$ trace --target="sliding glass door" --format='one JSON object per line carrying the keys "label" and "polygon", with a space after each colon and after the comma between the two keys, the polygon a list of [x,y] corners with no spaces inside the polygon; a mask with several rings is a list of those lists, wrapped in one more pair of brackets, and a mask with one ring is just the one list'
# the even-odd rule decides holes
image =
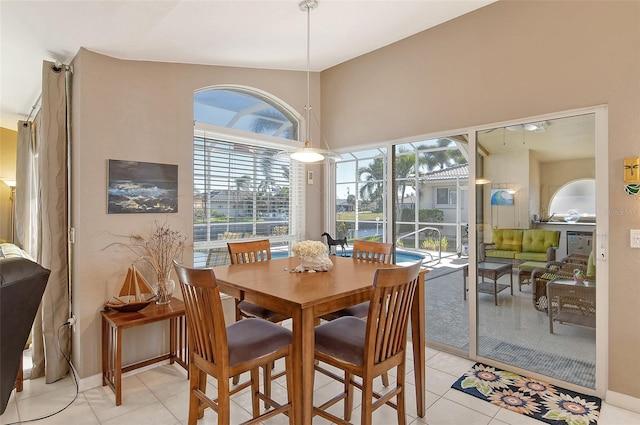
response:
{"label": "sliding glass door", "polygon": [[414,261],[417,256],[430,271],[426,276],[426,336],[430,344],[466,354],[468,350],[469,340],[468,336],[469,326],[468,301],[463,297],[462,284],[463,276],[468,265],[468,227],[469,205],[468,201],[469,151],[466,135],[451,135],[451,136],[426,139],[395,145],[393,149],[393,184],[394,242],[396,246],[396,263]]}
{"label": "sliding glass door", "polygon": [[[343,159],[335,164],[335,233],[338,238],[378,240],[395,243],[397,264],[419,261],[430,271],[426,276],[426,337],[430,346],[538,376],[596,390],[596,352],[600,360],[607,353],[602,333],[596,333],[596,323],[606,323],[596,309],[595,271],[599,273],[601,289],[606,283],[606,263],[596,263],[591,257],[597,245],[606,250],[606,236],[597,237],[597,226],[607,227],[606,196],[597,199],[595,188],[606,194],[606,149],[596,145],[596,140],[606,146],[606,109],[601,108],[585,112],[557,114],[541,120],[517,122],[501,126],[488,126],[468,134],[423,138],[379,148],[341,154]],[[586,277],[579,297],[567,297],[574,288],[561,284],[572,284],[575,269]],[[599,382],[603,382],[603,368],[599,368]],[[597,171],[596,161],[602,162]]]}
{"label": "sliding glass door", "polygon": [[[588,388],[595,388],[596,362],[595,277],[592,257],[596,224],[595,163],[595,113],[530,122],[526,122],[478,131],[476,163],[477,191],[476,225],[477,233],[477,352],[479,356]],[[587,283],[576,289],[572,276],[575,269],[588,276]]]}

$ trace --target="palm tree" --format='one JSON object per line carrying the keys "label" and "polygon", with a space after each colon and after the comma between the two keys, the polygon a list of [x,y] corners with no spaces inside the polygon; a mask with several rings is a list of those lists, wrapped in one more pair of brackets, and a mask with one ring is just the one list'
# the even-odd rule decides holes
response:
{"label": "palm tree", "polygon": [[364,200],[367,199],[367,202],[372,203],[382,198],[383,190],[384,177],[386,162],[384,158],[375,158],[371,164],[358,169],[358,173],[360,182],[360,188],[359,190],[360,198]]}
{"label": "palm tree", "polygon": [[441,149],[448,147],[451,142],[449,139],[439,139],[437,142],[438,149],[434,150],[428,150],[422,153],[424,159],[424,163],[427,167],[428,171],[433,171],[437,168],[441,170],[449,166],[466,163],[467,162],[463,154],[457,148],[447,149]]}
{"label": "palm tree", "polygon": [[251,131],[260,134],[266,134],[287,139],[293,140],[294,136],[293,131],[293,127],[290,121],[280,112],[274,109],[264,109],[258,112],[249,125]]}
{"label": "palm tree", "polygon": [[248,175],[244,175],[236,178],[234,182],[236,189],[236,201],[235,199],[236,207],[236,216],[241,207],[242,203],[240,199],[240,192],[250,189],[251,183],[251,177]]}
{"label": "palm tree", "polygon": [[355,211],[356,200],[355,195],[351,194],[347,196],[346,202],[349,208],[349,211]]}
{"label": "palm tree", "polygon": [[[281,176],[274,175],[273,169],[275,160],[273,155],[267,155],[271,151],[263,151],[260,155],[260,166],[263,177],[257,188],[260,193],[258,196],[264,203],[265,208],[268,213],[272,212],[271,207],[272,196],[275,196],[282,192],[283,187],[282,184],[283,181],[289,182],[289,167],[285,164],[279,164]],[[287,191],[287,198],[288,196],[288,189]]]}
{"label": "palm tree", "polygon": [[[398,218],[402,220],[402,211],[404,208],[404,201],[406,190],[408,186],[415,188],[415,179],[414,184],[410,184],[408,178],[417,174],[416,163],[416,153],[408,154],[404,153],[408,151],[404,148],[400,148],[396,157],[394,171],[396,180],[399,180],[398,194],[400,195],[400,203],[398,206]],[[418,157],[419,164],[424,161],[424,158]]]}

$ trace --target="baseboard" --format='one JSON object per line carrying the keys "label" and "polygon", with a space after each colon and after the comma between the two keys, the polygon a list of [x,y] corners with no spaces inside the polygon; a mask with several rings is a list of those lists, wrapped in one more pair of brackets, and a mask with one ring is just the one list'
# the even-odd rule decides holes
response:
{"label": "baseboard", "polygon": [[[85,378],[79,380],[78,384],[80,393],[81,392],[94,388],[102,386],[102,373],[101,373]],[[122,376],[123,378],[137,374],[157,367],[163,365],[170,364],[168,359],[160,362],[155,363],[133,370],[123,374]]]}
{"label": "baseboard", "polygon": [[79,387],[79,391],[82,392],[94,388],[102,386],[102,373],[85,378],[79,379],[78,385]]}
{"label": "baseboard", "polygon": [[640,399],[627,395],[611,391],[607,391],[605,398],[606,403],[611,405],[629,410],[635,412],[640,413]]}

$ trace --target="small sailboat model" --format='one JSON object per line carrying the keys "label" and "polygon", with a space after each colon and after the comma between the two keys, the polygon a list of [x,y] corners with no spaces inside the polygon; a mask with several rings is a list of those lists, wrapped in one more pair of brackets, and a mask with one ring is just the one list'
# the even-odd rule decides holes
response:
{"label": "small sailboat model", "polygon": [[156,296],[153,290],[141,274],[136,269],[133,264],[128,270],[124,281],[119,290],[104,306],[120,311],[133,312],[138,311],[150,304],[154,300]]}

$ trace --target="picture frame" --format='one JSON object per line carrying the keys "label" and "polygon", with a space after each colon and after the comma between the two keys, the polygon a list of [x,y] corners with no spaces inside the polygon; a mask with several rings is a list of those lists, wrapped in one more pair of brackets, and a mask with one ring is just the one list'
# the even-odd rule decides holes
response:
{"label": "picture frame", "polygon": [[491,206],[514,206],[514,193],[504,189],[491,189]]}
{"label": "picture frame", "polygon": [[177,165],[108,159],[107,214],[148,213],[178,213],[178,169]]}

